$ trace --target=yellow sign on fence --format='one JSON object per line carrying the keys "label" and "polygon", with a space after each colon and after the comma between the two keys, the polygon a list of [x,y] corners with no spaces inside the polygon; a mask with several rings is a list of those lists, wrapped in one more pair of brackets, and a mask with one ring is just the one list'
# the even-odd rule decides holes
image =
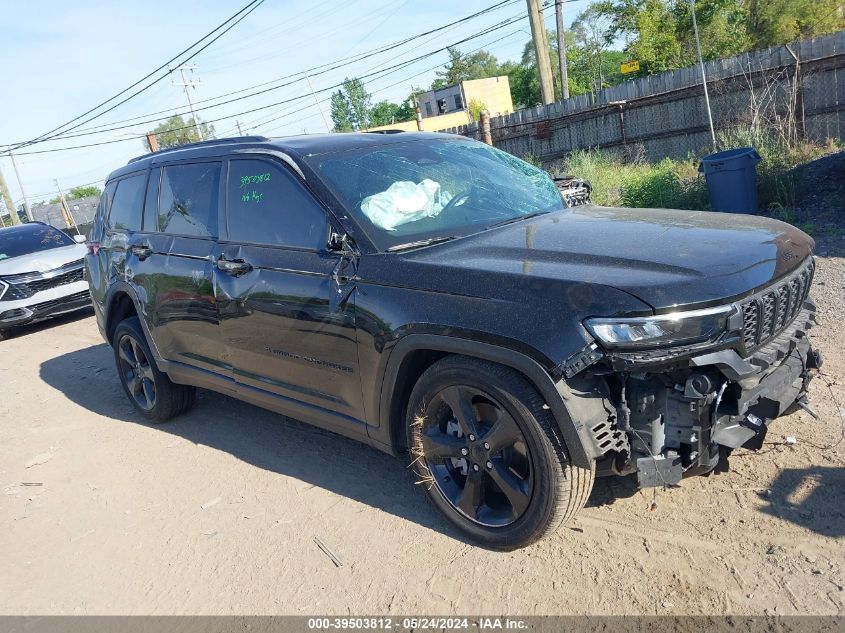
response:
{"label": "yellow sign on fence", "polygon": [[627,74],[639,71],[640,67],[639,61],[635,60],[622,63],[620,67],[621,74]]}

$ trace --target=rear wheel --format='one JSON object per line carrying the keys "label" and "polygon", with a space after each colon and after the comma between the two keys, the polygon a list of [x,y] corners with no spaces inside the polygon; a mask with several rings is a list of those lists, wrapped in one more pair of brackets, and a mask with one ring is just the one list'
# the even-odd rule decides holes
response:
{"label": "rear wheel", "polygon": [[164,422],[190,409],[196,399],[196,389],[190,386],[180,385],[172,382],[169,377],[157,368],[137,317],[131,317],[121,322],[114,331],[113,344],[116,366],[124,390],[137,411],[146,418],[158,422]]}
{"label": "rear wheel", "polygon": [[570,519],[583,507],[592,488],[594,471],[573,466],[555,420],[539,394],[520,374],[506,367],[466,357],[452,356],[437,362],[422,375],[411,394],[408,410],[407,431],[414,472],[426,489],[430,499],[446,518],[472,539],[492,549],[507,550],[525,546],[541,538]]}

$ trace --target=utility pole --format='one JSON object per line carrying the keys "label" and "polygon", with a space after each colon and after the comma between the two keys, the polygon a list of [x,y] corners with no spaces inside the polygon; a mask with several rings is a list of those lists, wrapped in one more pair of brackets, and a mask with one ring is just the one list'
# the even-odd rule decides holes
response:
{"label": "utility pole", "polygon": [[317,106],[325,126],[326,126],[327,132],[331,132],[331,128],[328,123],[322,108],[315,94],[309,77],[307,73],[305,73],[305,78],[312,96]]}
{"label": "utility pole", "polygon": [[158,152],[160,149],[156,133],[154,132],[146,132],[146,138],[151,152]]}
{"label": "utility pole", "polygon": [[13,225],[21,223],[17,214],[17,210],[12,200],[5,178],[0,170],[0,194],[9,212],[11,224]]}
{"label": "utility pole", "polygon": [[549,104],[554,102],[553,80],[548,51],[548,41],[539,0],[527,0],[529,18],[534,46],[536,55],[543,103]]}
{"label": "utility pole", "polygon": [[169,69],[171,73],[176,70],[179,70],[182,79],[182,83],[172,82],[173,86],[183,86],[189,107],[194,123],[195,128],[200,141],[205,140],[202,133],[199,122],[195,114],[190,96],[189,88],[195,88],[199,81],[188,80],[185,75],[185,70],[189,70],[192,74],[196,67],[196,65],[182,65],[175,68]]}
{"label": "utility pole", "polygon": [[20,190],[24,201],[24,205],[29,222],[34,220],[31,208],[29,204],[27,195],[20,176],[14,156],[10,148],[8,154],[12,162]]}
{"label": "utility pole", "polygon": [[566,52],[566,46],[564,32],[563,9],[563,0],[555,0],[556,24],[558,51],[561,85],[561,93],[562,99],[569,99],[567,59]]}
{"label": "utility pole", "polygon": [[65,221],[68,226],[68,230],[72,225],[78,235],[80,233],[78,227],[72,214],[69,206],[66,201],[63,191],[60,186],[58,180],[53,179],[60,197],[61,204],[65,217]]}
{"label": "utility pole", "polygon": [[236,120],[236,126],[239,133],[239,136],[244,136],[240,124],[238,120]]}
{"label": "utility pole", "polygon": [[692,15],[692,20],[697,49],[701,72],[705,101],[709,124],[712,146],[714,151],[718,150],[714,127],[707,83],[707,79],[702,55],[695,10],[695,0],[690,0],[690,7]]}

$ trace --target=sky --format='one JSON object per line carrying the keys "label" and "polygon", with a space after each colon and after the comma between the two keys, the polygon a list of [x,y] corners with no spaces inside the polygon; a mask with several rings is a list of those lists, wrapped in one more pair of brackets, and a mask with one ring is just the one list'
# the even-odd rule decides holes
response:
{"label": "sky", "polygon": [[[189,62],[197,66],[190,79],[200,82],[190,92],[200,119],[212,120],[218,137],[237,135],[236,120],[244,132],[273,136],[324,132],[331,123],[328,103],[332,89],[346,77],[373,75],[363,79],[374,103],[385,99],[398,102],[408,97],[412,86],[427,88],[447,59],[446,47],[511,17],[524,16],[517,22],[457,46],[465,53],[484,47],[500,60],[519,59],[530,34],[525,0],[516,0],[485,15],[366,59],[353,59],[372,50],[450,23],[496,4],[499,0],[266,0],[246,18]],[[0,105],[0,152],[8,145],[30,140],[80,115],[130,85],[192,44],[247,4],[247,0],[191,0],[97,1],[0,0],[0,14],[4,15],[3,36],[0,40],[0,68],[5,84]],[[57,196],[56,179],[63,190],[88,183],[101,186],[108,173],[145,151],[140,136],[161,122],[149,120],[187,112],[186,96],[177,74],[169,75],[138,96],[68,134],[78,134],[97,126],[128,126],[122,129],[30,145],[15,152],[22,183],[31,204]],[[16,205],[22,204],[22,193],[9,157],[1,155],[0,165]],[[590,0],[571,0],[564,5],[566,28]],[[108,141],[118,142],[65,151],[56,148]],[[267,92],[215,107],[220,102],[259,90]],[[554,8],[545,10],[546,27],[554,29]],[[390,67],[418,57],[422,59],[399,69]],[[319,108],[302,72],[307,70]],[[346,65],[325,73],[336,63]]]}

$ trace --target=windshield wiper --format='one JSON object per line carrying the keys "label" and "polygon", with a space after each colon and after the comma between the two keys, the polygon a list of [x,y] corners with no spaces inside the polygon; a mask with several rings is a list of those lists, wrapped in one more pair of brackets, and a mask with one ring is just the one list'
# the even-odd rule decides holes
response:
{"label": "windshield wiper", "polygon": [[490,225],[486,228],[493,228],[502,226],[543,215],[551,212],[548,211],[540,211],[512,218],[507,219],[503,221]]}
{"label": "windshield wiper", "polygon": [[456,239],[457,236],[443,236],[439,237],[434,237],[416,241],[401,244],[389,247],[386,251],[390,252],[395,252],[413,249],[444,242]]}

